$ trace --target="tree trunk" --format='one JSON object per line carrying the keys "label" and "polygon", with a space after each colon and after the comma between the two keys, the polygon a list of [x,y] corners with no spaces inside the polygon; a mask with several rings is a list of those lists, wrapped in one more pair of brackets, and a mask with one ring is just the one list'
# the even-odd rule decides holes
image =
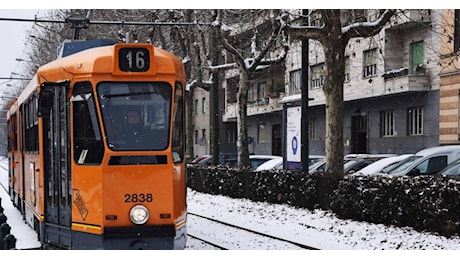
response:
{"label": "tree trunk", "polygon": [[322,44],[325,56],[325,70],[324,74],[325,79],[323,87],[326,100],[326,141],[325,145],[326,153],[326,175],[339,177],[343,177],[343,160],[344,156],[343,135],[343,114],[344,104],[343,100],[344,94],[343,88],[345,67],[345,49],[348,41],[342,38],[340,18],[340,14],[330,20],[330,34],[323,37]]}
{"label": "tree trunk", "polygon": [[237,94],[237,98],[238,112],[237,116],[238,136],[237,142],[238,156],[238,168],[242,169],[250,166],[249,159],[248,143],[247,124],[247,108],[249,76],[247,70],[244,68],[240,68],[239,71],[240,71],[239,88]]}
{"label": "tree trunk", "polygon": [[[216,69],[216,71],[212,72],[212,85],[210,91],[210,126],[210,146],[212,158],[212,164],[216,166],[219,162],[219,155],[220,151],[219,146],[219,138],[220,134],[219,131],[219,127],[220,119],[218,102],[219,96],[219,73]],[[218,34],[218,30],[212,30],[209,47],[211,55],[211,59],[212,65],[217,65],[219,62],[218,56],[219,58],[218,40],[217,38]]]}

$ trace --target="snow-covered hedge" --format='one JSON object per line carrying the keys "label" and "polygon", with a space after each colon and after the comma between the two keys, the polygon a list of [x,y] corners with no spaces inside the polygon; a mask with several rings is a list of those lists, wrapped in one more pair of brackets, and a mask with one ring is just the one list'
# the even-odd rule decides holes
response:
{"label": "snow-covered hedge", "polygon": [[436,232],[447,237],[460,234],[460,180],[439,176],[400,177],[382,176],[346,176],[341,180],[330,207],[339,217],[397,226],[408,226],[420,231],[427,231]]}
{"label": "snow-covered hedge", "polygon": [[246,198],[256,201],[263,201],[273,203],[282,203],[309,209],[319,208],[333,211],[337,216],[342,218],[398,226],[409,226],[421,231],[436,232],[447,237],[460,234],[460,181],[440,176],[408,177],[373,176],[346,176],[342,179],[331,177],[309,175],[295,171],[265,171],[259,172],[223,167],[204,167],[188,166],[187,171],[187,181],[188,187],[200,192],[223,195],[236,198]]}

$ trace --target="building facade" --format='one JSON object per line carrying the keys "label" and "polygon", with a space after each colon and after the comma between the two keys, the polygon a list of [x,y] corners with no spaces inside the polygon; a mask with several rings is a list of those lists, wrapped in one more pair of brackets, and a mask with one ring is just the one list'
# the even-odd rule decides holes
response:
{"label": "building facade", "polygon": [[[418,10],[412,9],[396,17],[375,37],[351,39],[346,49],[344,93],[344,153],[414,153],[424,148],[449,143],[459,143],[460,107],[460,80],[458,51],[459,39],[458,10]],[[291,140],[287,140],[287,108],[301,107],[301,41],[291,42],[287,58],[282,66],[275,68],[266,68],[259,71],[249,90],[248,118],[249,152],[256,154],[273,154],[286,156],[289,152]],[[309,154],[325,155],[326,111],[325,97],[322,88],[324,81],[322,74],[324,63],[324,55],[318,42],[309,40],[309,67],[308,94],[311,99],[308,103],[309,142]],[[223,97],[221,109],[222,119],[220,146],[220,152],[236,152],[236,122],[237,108],[235,95],[238,79],[238,71],[227,71],[221,84]],[[375,20],[377,10],[365,10],[360,14],[369,22]],[[451,38],[446,35],[445,28],[453,28],[451,34],[456,40],[447,44]],[[440,66],[440,64],[450,64],[450,66]]]}
{"label": "building facade", "polygon": [[459,118],[460,116],[459,109],[460,97],[460,58],[459,54],[460,48],[460,10],[445,9],[447,10],[442,10],[443,16],[443,27],[446,28],[446,32],[443,36],[440,56],[441,60],[440,67],[441,67],[440,80],[440,93],[439,140],[441,144],[460,144]]}

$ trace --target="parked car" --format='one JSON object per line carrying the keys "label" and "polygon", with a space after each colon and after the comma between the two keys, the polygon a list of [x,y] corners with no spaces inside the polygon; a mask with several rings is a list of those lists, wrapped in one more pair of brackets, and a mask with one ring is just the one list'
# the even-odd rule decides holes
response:
{"label": "parked car", "polygon": [[325,156],[323,155],[309,155],[308,161],[308,165],[310,166],[317,162],[325,159]]}
{"label": "parked car", "polygon": [[309,166],[308,170],[309,174],[320,174],[324,172],[325,168],[325,159],[323,159],[316,162]]}
{"label": "parked car", "polygon": [[212,161],[212,156],[210,155],[204,155],[206,156],[202,156],[204,157],[194,162],[193,163],[193,160],[191,164],[196,165],[207,166],[211,165]]}
{"label": "parked car", "polygon": [[[275,158],[271,160],[266,162],[261,165],[256,169],[257,171],[264,170],[279,170],[284,169],[284,162],[283,158]],[[308,162],[308,166],[310,166],[319,161],[323,160],[326,157],[322,155],[309,155]]]}
{"label": "parked car", "polygon": [[[193,160],[190,164],[194,165],[209,166],[211,165],[212,161],[212,155],[201,155]],[[227,164],[232,161],[236,160],[236,154],[232,153],[221,153],[219,156],[219,164],[223,164],[223,165]]]}
{"label": "parked car", "polygon": [[198,162],[211,156],[212,155],[202,155],[198,156],[191,161],[190,164],[197,164]]}
{"label": "parked car", "polygon": [[[344,157],[344,174],[351,174],[356,172],[367,166],[374,162],[384,158],[395,156],[395,154],[350,154]],[[325,163],[326,165],[325,158],[309,167],[309,174],[322,174],[325,170]]]}
{"label": "parked car", "polygon": [[437,146],[429,148],[424,149],[418,152],[414,155],[409,157],[402,161],[394,168],[387,173],[393,176],[402,176],[406,175],[410,176],[427,175],[435,174],[439,172],[443,169],[450,163],[460,158],[460,145],[448,145],[444,146]]}
{"label": "parked car", "polygon": [[370,156],[372,157],[368,157],[360,158],[361,157],[353,158],[349,158],[345,160],[344,165],[344,174],[353,174],[366,167],[373,163],[385,158],[389,158],[387,157],[381,156],[383,157],[377,156]]}
{"label": "parked car", "polygon": [[393,156],[389,157],[378,160],[363,168],[354,174],[361,174],[366,175],[381,174],[385,173],[385,174],[401,161],[413,155],[414,154],[401,154],[403,155]]}
{"label": "parked car", "polygon": [[[279,156],[271,155],[251,155],[249,156],[250,164],[251,168],[255,169],[262,164],[270,160],[274,159],[283,160],[283,157]],[[220,158],[220,162],[218,162],[222,165],[225,165],[231,167],[236,167],[237,165],[237,158],[233,157],[224,158]],[[197,161],[195,165],[207,166],[211,165],[212,161],[212,156],[210,155],[205,158],[201,160]]]}
{"label": "parked car", "polygon": [[460,159],[458,159],[449,164],[443,169],[436,174],[438,175],[452,177],[460,178]]}
{"label": "parked car", "polygon": [[279,158],[274,158],[263,163],[259,165],[256,169],[256,171],[271,170],[279,170],[283,169],[283,158],[281,157]]}
{"label": "parked car", "polygon": [[[250,164],[251,168],[256,169],[262,164],[273,159],[283,160],[283,157],[274,155],[251,155],[249,156]],[[232,167],[236,167],[237,165],[237,160],[231,161],[231,163],[227,164]]]}
{"label": "parked car", "polygon": [[344,156],[345,161],[346,159],[361,158],[384,158],[397,156],[397,154],[348,154]]}

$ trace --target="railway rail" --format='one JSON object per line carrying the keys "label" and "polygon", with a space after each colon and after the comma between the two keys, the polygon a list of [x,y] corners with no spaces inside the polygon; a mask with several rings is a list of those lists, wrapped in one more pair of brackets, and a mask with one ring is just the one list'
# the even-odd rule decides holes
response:
{"label": "railway rail", "polygon": [[[188,212],[188,223],[190,227],[188,229],[188,236],[201,241],[212,246],[222,250],[239,249],[270,249],[279,250],[283,249],[292,250],[320,250],[314,247],[276,236],[250,229],[250,228],[236,225],[192,212]],[[225,234],[225,240],[221,240],[222,234]],[[194,225],[200,226],[195,229]]]}

